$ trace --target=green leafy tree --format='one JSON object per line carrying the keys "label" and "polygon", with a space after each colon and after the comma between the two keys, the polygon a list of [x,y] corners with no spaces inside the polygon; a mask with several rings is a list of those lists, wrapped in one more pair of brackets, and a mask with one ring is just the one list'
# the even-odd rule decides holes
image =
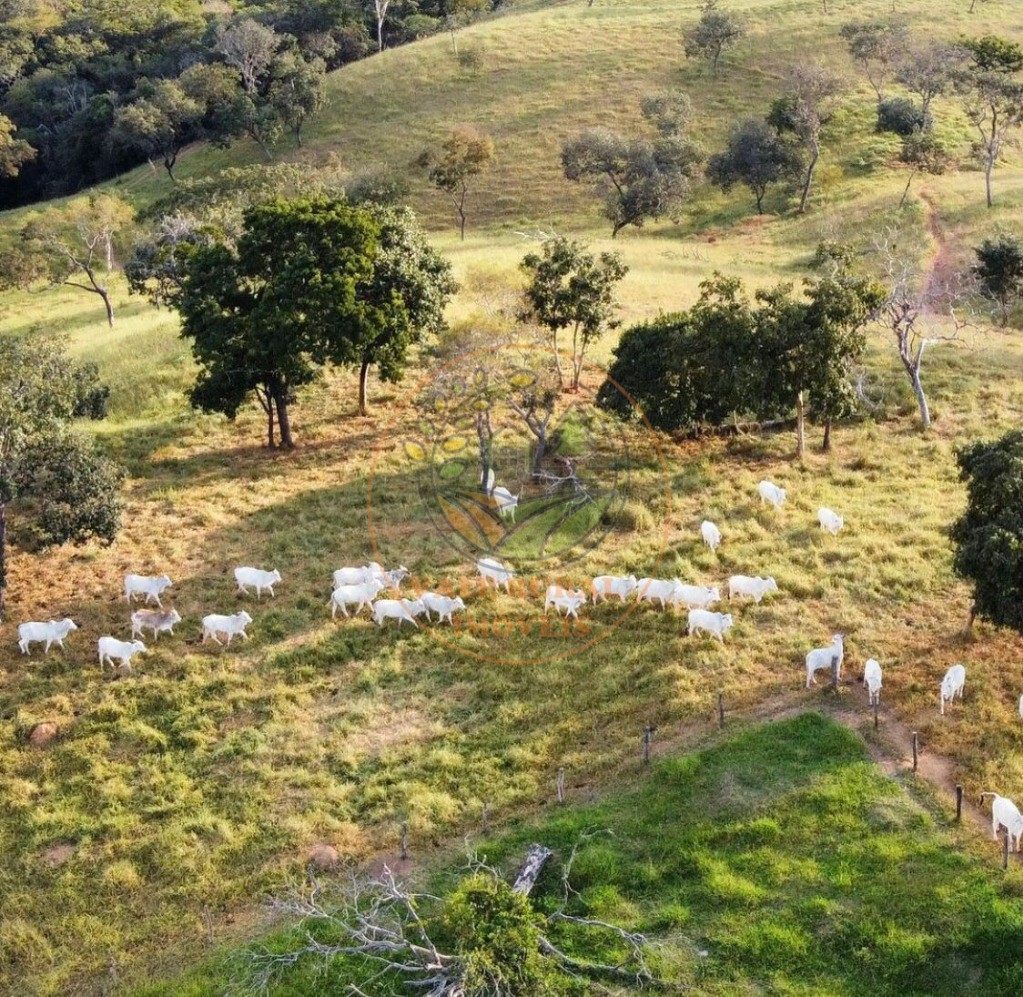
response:
{"label": "green leafy tree", "polygon": [[16,512],[21,525],[17,531],[28,546],[39,548],[68,542],[83,543],[95,537],[110,542],[118,529],[120,510],[118,488],[122,475],[119,469],[98,454],[89,440],[67,430],[79,400],[79,376],[73,364],[55,344],[45,341],[0,337],[0,612],[8,585],[8,512]]}
{"label": "green leafy tree", "polygon": [[114,325],[114,313],[108,287],[100,272],[103,266],[108,274],[114,269],[116,245],[130,230],[134,220],[134,208],[117,196],[103,193],[49,208],[31,217],[22,228],[19,242],[0,259],[0,285],[29,287],[40,282],[77,288],[98,295],[103,302],[109,325]]}
{"label": "green leafy tree", "polygon": [[891,21],[848,23],[841,28],[840,35],[847,42],[850,54],[861,69],[880,102],[885,97],[885,87],[893,79],[900,61],[907,49],[909,40],[909,29],[904,23]]}
{"label": "green leafy tree", "polygon": [[478,178],[492,166],[496,158],[493,138],[469,126],[460,126],[453,129],[438,150],[425,150],[420,156],[418,162],[421,167],[428,170],[429,179],[436,187],[450,196],[455,207],[459,221],[460,238],[464,241],[467,215],[466,208],[468,196]]}
{"label": "green leafy tree", "polygon": [[956,74],[955,85],[966,114],[978,133],[985,177],[986,203],[989,208],[993,206],[993,171],[1009,133],[1023,123],[1023,47],[1016,42],[992,36],[965,40],[962,45],[970,53],[970,61]]}
{"label": "green leafy tree", "polygon": [[273,28],[266,26],[251,18],[245,17],[231,20],[219,34],[216,40],[215,47],[226,63],[239,72],[244,91],[251,96],[257,93],[264,76],[268,72],[282,41]]}
{"label": "green leafy tree", "polygon": [[326,102],[326,67],[324,61],[318,58],[307,59],[296,53],[288,53],[277,62],[269,89],[269,100],[279,116],[282,123],[295,137],[297,146],[302,147],[302,128],[308,118],[322,109]]}
{"label": "green leafy tree", "polygon": [[244,217],[244,230],[236,245],[221,243],[193,247],[184,257],[181,289],[171,300],[182,317],[182,335],[190,341],[200,372],[190,395],[193,406],[234,417],[247,398],[254,393],[267,418],[267,446],[275,445],[275,422],[282,447],[294,447],[289,408],[296,400],[299,389],[315,380],[322,362],[342,351],[347,356],[379,322],[375,307],[359,298],[358,285],[370,279],[379,238],[379,227],[368,214],[341,201],[322,197],[313,199],[275,200],[248,209]]}
{"label": "green leafy tree", "polygon": [[822,67],[808,64],[799,66],[792,70],[785,93],[773,103],[767,121],[781,132],[793,134],[804,147],[806,154],[805,171],[798,212],[805,213],[816,167],[820,159],[822,131],[834,112],[836,100],[844,88],[841,80]]}
{"label": "green leafy tree", "polygon": [[16,127],[10,119],[4,115],[0,114],[0,177],[14,178],[18,175],[23,165],[35,159],[37,152],[27,141],[15,137]]}
{"label": "green leafy tree", "polygon": [[612,238],[627,226],[641,227],[646,220],[669,216],[676,212],[688,196],[702,156],[696,146],[686,135],[690,104],[684,94],[671,91],[661,95],[648,95],[641,104],[642,116],[657,129],[657,137],[631,139],[604,128],[591,129],[563,144],[561,158],[565,179],[590,184],[603,197],[605,217],[612,223]]}
{"label": "green leafy tree", "polygon": [[904,137],[899,154],[899,162],[909,168],[906,185],[899,203],[900,208],[904,205],[912,182],[917,173],[925,173],[931,175],[940,175],[948,168],[950,157],[940,140],[929,131],[918,129]]}
{"label": "green leafy tree", "polygon": [[358,413],[367,414],[367,382],[370,369],[375,366],[382,380],[393,383],[403,378],[411,350],[428,336],[439,333],[444,327],[444,309],[456,286],[449,264],[429,244],[413,213],[407,208],[369,206],[365,209],[379,227],[379,247],[372,260],[372,269],[368,279],[359,282],[356,293],[359,301],[365,303],[367,322],[352,339],[337,340],[329,356],[336,362],[356,367],[359,371]]}
{"label": "green leafy tree", "polygon": [[117,109],[111,131],[111,141],[139,153],[149,159],[156,157],[160,159],[171,181],[175,181],[173,170],[182,149],[196,135],[203,110],[198,101],[188,95],[177,81],[163,80],[140,89],[143,95],[133,103]]}
{"label": "green leafy tree", "polygon": [[953,567],[956,574],[973,583],[973,598],[967,630],[971,629],[977,616],[1023,633],[1023,431],[1013,430],[994,442],[978,442],[960,449],[956,455],[961,479],[966,483],[967,499],[965,512],[951,525],[950,534],[954,550]]}
{"label": "green leafy tree", "polygon": [[921,97],[921,110],[924,120],[930,120],[929,114],[932,101],[951,90],[957,73],[968,57],[968,53],[959,43],[935,42],[925,45],[906,49],[898,60],[896,78],[909,92]]}
{"label": "green leafy tree", "polygon": [[683,44],[685,55],[689,58],[703,57],[710,60],[713,74],[717,74],[720,59],[724,50],[736,44],[745,35],[745,28],[738,18],[717,8],[717,0],[705,0],[699,22],[691,31],[686,33]]}
{"label": "green leafy tree", "polygon": [[560,385],[566,387],[559,351],[559,334],[566,330],[571,337],[572,391],[577,391],[587,348],[608,330],[617,327],[617,286],[629,270],[617,253],[601,253],[598,258],[579,243],[559,237],[544,241],[542,253],[529,253],[520,264],[529,278],[525,293],[529,317],[534,319],[548,332],[555,355]]}
{"label": "green leafy tree", "polygon": [[973,268],[983,294],[998,303],[1002,327],[1008,324],[1010,306],[1023,296],[1023,240],[1003,234],[991,239],[986,239],[974,251],[978,261]]}
{"label": "green leafy tree", "polygon": [[779,135],[778,131],[765,121],[750,118],[736,124],[731,131],[725,150],[709,158],[707,166],[707,176],[711,183],[727,192],[738,183],[747,186],[754,194],[758,215],[763,212],[763,199],[769,185],[793,178],[802,171],[802,161],[797,149]]}

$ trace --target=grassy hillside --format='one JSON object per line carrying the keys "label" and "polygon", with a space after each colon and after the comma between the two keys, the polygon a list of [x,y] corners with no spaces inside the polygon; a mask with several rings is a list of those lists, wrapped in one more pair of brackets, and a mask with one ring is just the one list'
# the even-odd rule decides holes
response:
{"label": "grassy hillside", "polygon": [[[233,424],[187,411],[182,394],[193,368],[173,318],[116,289],[118,325],[108,330],[92,297],[70,290],[3,298],[0,332],[63,334],[76,354],[96,359],[112,389],[112,418],[95,431],[130,470],[124,533],[112,546],[14,556],[8,621],[0,631],[0,993],[99,994],[192,960],[203,940],[208,907],[219,940],[248,932],[259,896],[299,873],[310,845],[327,840],[356,860],[395,846],[397,821],[410,820],[416,848],[457,840],[488,803],[495,824],[530,814],[552,798],[556,770],[564,766],[573,796],[614,782],[634,760],[641,728],[651,722],[667,742],[710,713],[719,688],[736,709],[799,685],[801,655],[837,629],[845,633],[851,672],[870,654],[885,664],[885,700],[920,731],[927,747],[947,751],[971,794],[986,788],[1023,796],[1023,733],[1014,706],[1023,687],[1023,643],[982,627],[972,645],[958,642],[968,595],[950,576],[946,526],[962,504],[952,459],[955,444],[1019,424],[1023,411],[1020,337],[977,322],[964,347],[935,347],[925,370],[937,425],[922,437],[890,343],[873,334],[869,366],[886,402],[877,415],[836,431],[836,454],[793,463],[788,434],[694,443],[659,439],[672,483],[669,514],[659,463],[644,434],[635,434],[633,514],[576,572],[649,571],[659,544],[650,527],[667,520],[667,556],[657,573],[719,583],[732,572],[774,574],[782,592],[758,608],[743,608],[724,648],[684,638],[684,621],[646,608],[586,657],[546,666],[487,667],[415,632],[377,631],[369,622],[331,623],[326,607],[331,569],[368,559],[366,499],[374,447],[381,446],[377,499],[407,519],[392,553],[420,576],[469,577],[472,567],[453,558],[418,515],[391,410],[402,389],[374,387],[373,414],[356,419],[353,383],[329,376],[294,411],[299,451],[267,455],[254,410]],[[732,116],[764,109],[786,65],[811,51],[841,62],[836,29],[847,19],[887,13],[885,3],[833,3],[829,16],[808,0],[746,3],[752,34],[714,80],[705,66],[680,62],[679,29],[696,18],[696,5],[596,3],[537,8],[472,27],[458,43],[484,45],[483,70],[471,78],[458,69],[445,36],[383,54],[335,74],[331,109],[309,127],[309,161],[340,155],[347,165],[404,164],[454,122],[472,121],[494,131],[501,160],[476,199],[473,226],[464,245],[453,236],[447,206],[418,181],[414,196],[465,286],[451,307],[452,321],[471,324],[487,306],[487,288],[511,282],[528,242],[515,233],[553,225],[610,248],[593,202],[557,174],[560,139],[589,123],[629,124],[640,94],[671,84],[688,89],[699,112],[699,138],[712,149]],[[615,241],[632,269],[621,291],[626,322],[691,303],[700,281],[719,268],[758,285],[801,278],[821,238],[868,241],[893,215],[904,180],[886,164],[893,144],[871,132],[871,97],[862,86],[831,128],[815,210],[798,219],[775,194],[770,218],[747,219],[749,197],[701,191],[681,223],[651,226]],[[1013,149],[996,176],[998,211],[984,212],[981,174],[969,170],[926,181],[901,217],[913,252],[965,259],[982,232],[1023,221],[1023,172]],[[94,636],[127,630],[119,580],[126,570],[167,570],[184,625],[138,664],[136,676],[113,681],[94,665]],[[239,606],[228,572],[240,562],[278,566],[286,579],[275,600],[255,607],[251,642],[223,651],[198,646],[198,617]],[[898,3],[922,30],[1023,32],[1023,12],[1007,1],[980,4]],[[81,624],[64,655],[22,660],[11,636],[16,621],[68,613]],[[953,660],[968,663],[967,703],[938,718],[937,681]],[[225,153],[196,148],[181,161],[183,177],[254,158],[242,144]],[[469,617],[540,611],[522,600],[492,594],[469,605]],[[783,515],[763,511],[751,496],[763,476],[791,489]],[[139,170],[120,185],[142,205],[160,195],[166,181]],[[822,502],[844,513],[849,527],[834,541],[819,534],[813,515]],[[727,537],[716,559],[699,544],[695,528],[709,514]],[[27,732],[42,719],[58,723],[60,737],[45,751],[26,746]],[[734,950],[711,983],[728,993],[727,972],[752,973],[752,956]],[[840,977],[831,962],[819,969],[828,986],[851,993],[867,975]],[[814,992],[796,957],[775,972]],[[940,126],[965,146],[962,122],[944,105]],[[894,933],[892,946],[907,967],[916,938]],[[956,882],[971,880],[973,859],[952,860]],[[615,619],[605,608],[588,612],[599,629]]]}
{"label": "grassy hillside", "polygon": [[[651,967],[656,974],[696,995],[778,993],[816,995],[1017,994],[1023,971],[1012,940],[1023,926],[1018,870],[1004,878],[961,849],[969,834],[870,765],[858,736],[813,713],[730,736],[716,747],[661,761],[637,776],[640,786],[597,805],[551,808],[540,823],[529,822],[498,838],[472,838],[468,844],[488,863],[511,874],[529,842],[538,841],[555,848],[555,857],[533,896],[540,911],[557,909],[563,899],[558,869],[576,843],[581,845],[572,867],[572,884],[578,892],[569,912],[643,932],[651,942]],[[143,997],[197,997],[243,981],[252,973],[245,954],[215,961],[194,976],[142,990]],[[284,972],[269,990],[276,997],[290,997],[328,990],[365,977],[366,968],[340,962],[326,972],[312,959]],[[573,957],[607,961],[617,957],[600,931],[565,934]],[[429,890],[443,894],[462,872],[453,864],[429,877]],[[270,938],[273,950],[302,944],[299,930]]]}

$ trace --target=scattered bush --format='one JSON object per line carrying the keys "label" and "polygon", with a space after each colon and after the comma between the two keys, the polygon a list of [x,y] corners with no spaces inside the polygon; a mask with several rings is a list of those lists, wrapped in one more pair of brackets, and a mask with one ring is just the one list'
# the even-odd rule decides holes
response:
{"label": "scattered bush", "polygon": [[876,131],[881,132],[889,132],[904,137],[910,136],[916,131],[928,131],[930,126],[930,118],[911,99],[903,97],[888,97],[879,101],[877,107],[877,118]]}
{"label": "scattered bush", "polygon": [[458,65],[464,70],[474,75],[480,71],[483,67],[485,59],[485,51],[482,45],[477,43],[470,45],[464,45],[458,49],[457,54]]}

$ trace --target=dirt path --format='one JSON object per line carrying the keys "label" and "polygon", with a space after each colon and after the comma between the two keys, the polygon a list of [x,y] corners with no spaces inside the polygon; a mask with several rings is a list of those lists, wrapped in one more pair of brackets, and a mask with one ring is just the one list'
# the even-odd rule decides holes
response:
{"label": "dirt path", "polygon": [[934,243],[935,247],[926,268],[925,299],[928,311],[936,311],[938,303],[942,300],[944,290],[951,286],[955,275],[955,266],[950,248],[939,218],[937,208],[931,193],[925,189],[920,192],[920,198],[925,205],[927,214],[926,221],[928,231]]}

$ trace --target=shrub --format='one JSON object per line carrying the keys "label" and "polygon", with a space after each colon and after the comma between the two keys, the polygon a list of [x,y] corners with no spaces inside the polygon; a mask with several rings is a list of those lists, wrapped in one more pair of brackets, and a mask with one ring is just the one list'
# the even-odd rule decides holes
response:
{"label": "shrub", "polygon": [[477,73],[483,68],[485,55],[483,46],[478,44],[464,45],[457,51],[457,60],[460,67],[464,70],[473,74]]}
{"label": "shrub", "polygon": [[930,119],[911,99],[903,97],[888,97],[878,102],[876,131],[889,132],[905,137],[912,135],[915,131],[927,131],[930,126]]}

